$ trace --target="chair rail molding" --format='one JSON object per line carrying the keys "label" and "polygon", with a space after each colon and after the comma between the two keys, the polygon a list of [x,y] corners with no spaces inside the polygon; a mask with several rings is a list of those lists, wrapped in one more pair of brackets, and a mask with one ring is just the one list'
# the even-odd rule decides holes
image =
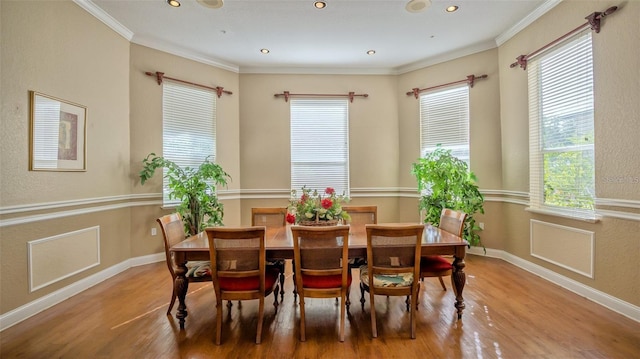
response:
{"label": "chair rail molding", "polygon": [[[162,206],[162,193],[142,193],[140,194],[116,195],[112,196],[76,199],[52,202],[35,203],[0,207],[0,216],[16,215],[11,218],[0,219],[0,227],[23,224],[116,209],[153,205]],[[598,216],[636,221],[640,221],[640,214],[635,210],[640,209],[640,200],[596,198],[596,206],[605,208],[598,208],[594,211]],[[290,189],[223,189],[218,192],[219,198],[223,200],[266,199],[290,199]],[[353,187],[351,191],[351,198],[381,198],[386,197],[409,198],[420,198],[416,187]],[[529,206],[529,193],[520,191],[485,189],[480,189],[487,202],[498,202],[515,204],[527,207]],[[29,215],[28,212],[49,211],[48,213]],[[79,206],[84,208],[67,209]]]}

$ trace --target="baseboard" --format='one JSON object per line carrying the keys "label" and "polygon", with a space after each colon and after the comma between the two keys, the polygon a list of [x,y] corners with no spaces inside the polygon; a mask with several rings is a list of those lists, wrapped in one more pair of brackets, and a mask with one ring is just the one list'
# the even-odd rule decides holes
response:
{"label": "baseboard", "polygon": [[640,307],[624,301],[574,280],[561,275],[548,269],[525,260],[512,254],[501,250],[487,249],[485,254],[482,248],[473,247],[466,253],[474,255],[478,255],[502,259],[503,260],[551,282],[586,298],[611,310],[638,322],[640,322]]}
{"label": "baseboard", "polygon": [[164,252],[140,257],[132,258],[117,264],[102,271],[80,280],[70,285],[26,304],[4,314],[0,315],[0,332],[69,298],[106,280],[132,267],[166,260]]}

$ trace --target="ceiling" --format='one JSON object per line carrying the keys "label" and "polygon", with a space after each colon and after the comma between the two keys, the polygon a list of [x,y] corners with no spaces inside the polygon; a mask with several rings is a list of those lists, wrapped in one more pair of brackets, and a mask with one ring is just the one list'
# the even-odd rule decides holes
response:
{"label": "ceiling", "polygon": [[[132,42],[241,73],[266,72],[393,74],[402,73],[458,57],[496,47],[559,2],[559,0],[433,0],[427,8],[419,12],[410,12],[405,8],[410,0],[326,0],[327,7],[320,10],[313,6],[314,0],[225,0],[221,8],[208,8],[196,0],[182,0],[179,8],[170,7],[165,0],[73,0],[78,4],[126,37]],[[450,5],[458,5],[460,10],[448,14],[444,9]],[[414,4],[421,1],[429,4],[429,0],[412,0]],[[260,53],[263,48],[270,49],[268,54]],[[375,55],[368,55],[367,50],[375,50]],[[221,0],[205,0],[213,3]]]}

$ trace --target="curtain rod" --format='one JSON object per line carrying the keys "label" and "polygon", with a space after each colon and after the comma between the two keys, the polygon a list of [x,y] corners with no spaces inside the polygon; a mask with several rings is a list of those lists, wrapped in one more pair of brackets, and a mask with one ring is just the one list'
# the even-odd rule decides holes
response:
{"label": "curtain rod", "polygon": [[479,76],[473,75],[468,75],[466,79],[452,82],[421,89],[417,88],[413,88],[412,91],[405,93],[409,96],[413,94],[417,100],[421,92],[444,87],[460,83],[467,83],[470,87],[474,87],[475,80],[487,78],[489,76],[485,74]]}
{"label": "curtain rod", "polygon": [[166,79],[178,82],[195,86],[215,91],[219,99],[223,93],[231,95],[233,93],[230,91],[224,90],[223,87],[218,86],[216,87],[212,87],[204,85],[191,82],[165,76],[163,72],[158,72],[158,71],[154,73],[150,72],[145,72],[146,75],[156,77],[158,85],[162,85],[163,79]]}
{"label": "curtain rod", "polygon": [[526,55],[521,55],[516,58],[517,61],[511,64],[510,67],[513,68],[519,65],[522,69],[526,70],[528,60],[538,54],[578,32],[589,27],[597,33],[599,33],[601,28],[601,19],[615,12],[619,8],[616,6],[611,6],[603,12],[595,12],[584,18],[588,20],[587,22],[538,49]]}
{"label": "curtain rod", "polygon": [[288,91],[284,91],[283,93],[275,94],[274,95],[275,98],[283,96],[286,103],[290,97],[348,97],[351,103],[355,97],[362,97],[366,98],[370,95],[366,94],[355,94],[354,92],[350,92],[347,94],[293,94]]}

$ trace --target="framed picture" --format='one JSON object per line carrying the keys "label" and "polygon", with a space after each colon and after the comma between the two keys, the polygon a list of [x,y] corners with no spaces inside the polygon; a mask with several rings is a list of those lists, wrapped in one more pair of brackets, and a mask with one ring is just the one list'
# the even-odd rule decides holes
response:
{"label": "framed picture", "polygon": [[86,117],[87,111],[86,107],[36,92],[30,90],[30,170],[35,171],[86,171]]}

